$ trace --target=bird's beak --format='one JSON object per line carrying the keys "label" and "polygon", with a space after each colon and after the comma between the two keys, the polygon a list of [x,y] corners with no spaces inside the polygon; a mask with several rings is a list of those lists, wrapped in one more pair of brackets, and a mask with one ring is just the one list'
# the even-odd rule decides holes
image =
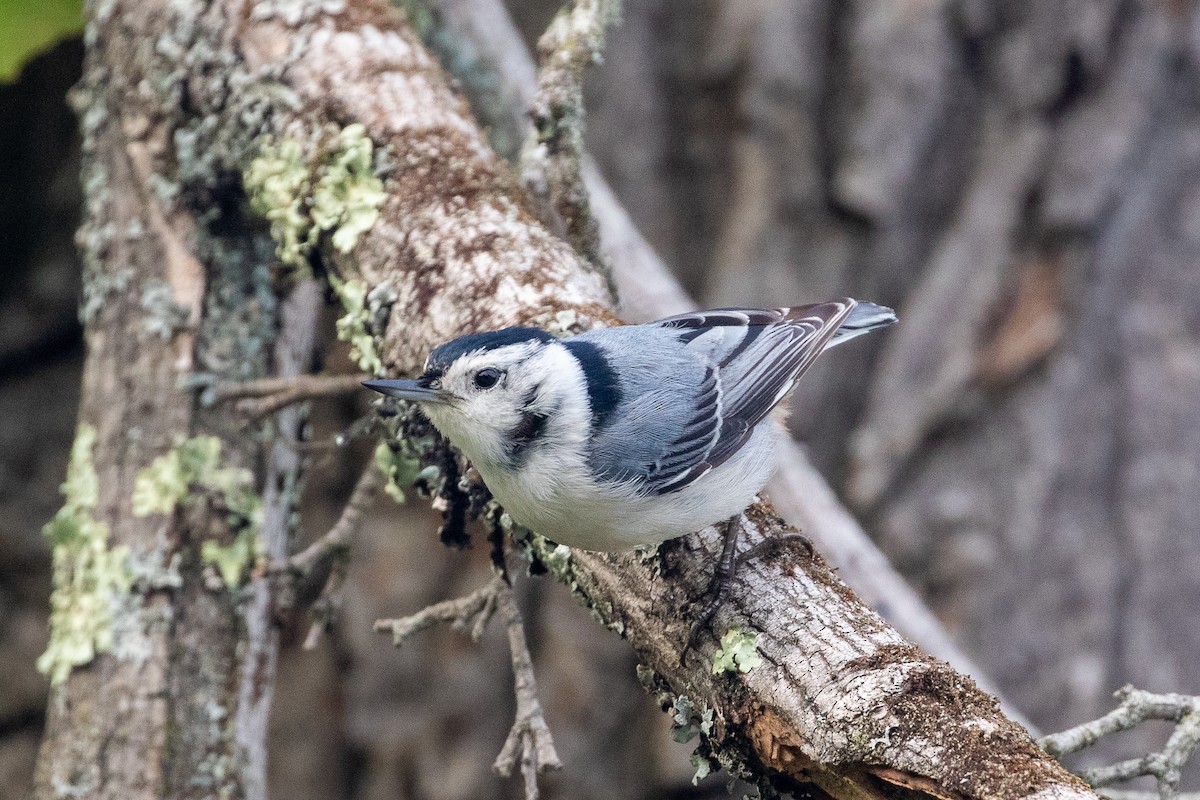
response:
{"label": "bird's beak", "polygon": [[400,380],[375,380],[362,382],[365,387],[389,396],[420,403],[447,404],[451,401],[452,395],[442,390],[423,386],[417,380],[404,379]]}

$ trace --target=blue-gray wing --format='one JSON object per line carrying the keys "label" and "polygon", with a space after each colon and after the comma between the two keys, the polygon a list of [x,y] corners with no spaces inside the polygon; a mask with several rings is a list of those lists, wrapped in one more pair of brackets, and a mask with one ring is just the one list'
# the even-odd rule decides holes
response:
{"label": "blue-gray wing", "polygon": [[787,394],[830,341],[857,304],[850,298],[825,303],[784,309],[722,309],[678,315],[651,324],[658,327],[675,330],[689,353],[702,362],[703,376],[681,431],[645,471],[645,492],[659,495],[680,490],[728,459],[747,441],[754,429]]}

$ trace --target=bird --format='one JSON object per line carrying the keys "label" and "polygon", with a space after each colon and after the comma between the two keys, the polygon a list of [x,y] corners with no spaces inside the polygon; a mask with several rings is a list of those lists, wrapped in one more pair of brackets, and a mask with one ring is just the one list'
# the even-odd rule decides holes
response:
{"label": "bird", "polygon": [[724,308],[680,314],[644,324],[607,327],[560,339],[537,327],[515,327],[464,335],[433,348],[417,379],[365,381],[364,386],[386,395],[417,403],[432,424],[472,462],[490,491],[515,521],[557,543],[588,550],[619,551],[657,544],[727,521],[721,564],[713,581],[729,575],[736,553],[737,521],[772,476],[779,430],[769,417],[822,352],[897,321],[892,309],[848,297],[822,303],[777,309]]}

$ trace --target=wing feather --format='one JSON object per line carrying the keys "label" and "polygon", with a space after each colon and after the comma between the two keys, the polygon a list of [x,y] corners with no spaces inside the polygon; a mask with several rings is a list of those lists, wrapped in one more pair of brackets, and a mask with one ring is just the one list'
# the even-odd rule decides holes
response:
{"label": "wing feather", "polygon": [[728,459],[750,438],[755,428],[788,393],[799,377],[808,369],[855,307],[855,300],[847,299],[789,309],[722,309],[678,315],[653,323],[660,327],[685,330],[679,339],[706,364],[705,374],[695,397],[696,413],[687,421],[682,432],[647,470],[646,489],[655,495],[680,490]]}

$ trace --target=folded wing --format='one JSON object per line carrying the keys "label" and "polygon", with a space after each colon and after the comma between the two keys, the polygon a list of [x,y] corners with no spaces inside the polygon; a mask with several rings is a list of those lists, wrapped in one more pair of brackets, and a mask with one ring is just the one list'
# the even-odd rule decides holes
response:
{"label": "folded wing", "polygon": [[660,327],[679,330],[679,339],[705,366],[704,376],[695,397],[694,411],[685,424],[682,432],[648,468],[644,486],[649,493],[664,494],[682,489],[732,456],[746,442],[753,430],[787,394],[825,348],[858,304],[851,298],[824,303],[785,309],[722,309],[679,315],[653,323]]}

